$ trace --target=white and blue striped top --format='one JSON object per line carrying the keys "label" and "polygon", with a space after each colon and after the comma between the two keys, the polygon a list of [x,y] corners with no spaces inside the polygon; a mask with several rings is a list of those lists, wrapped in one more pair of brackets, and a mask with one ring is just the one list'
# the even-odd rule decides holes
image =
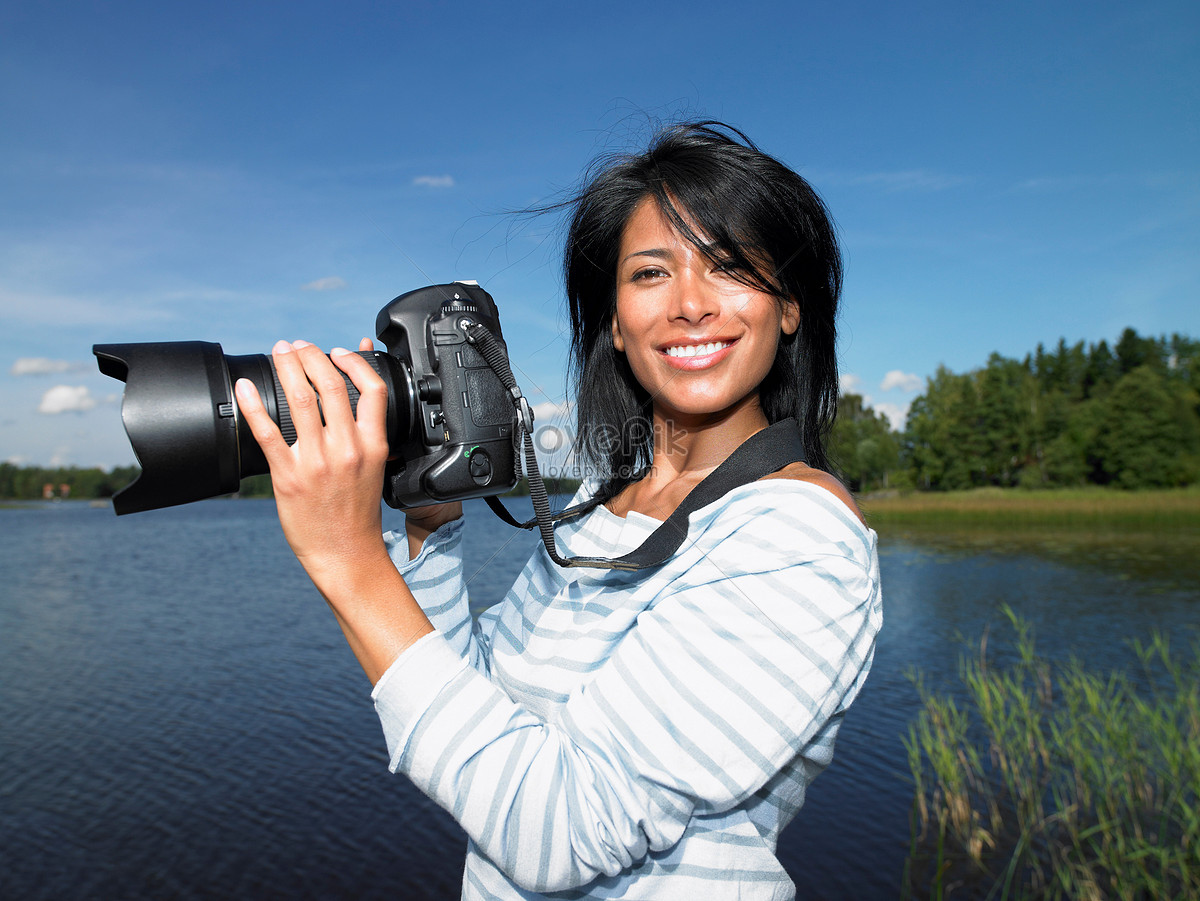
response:
{"label": "white and blue striped top", "polygon": [[[809,783],[829,763],[841,718],[867,676],[882,615],[875,536],[834,495],[810,483],[774,478],[741,487],[691,515],[688,538],[674,557],[658,568],[633,573],[556,567],[539,547],[503,601],[471,623],[460,550],[461,520],[438,529],[411,563],[403,532],[386,535],[394,561],[438,630],[411,646],[380,679],[373,694],[388,745],[391,764],[456,817],[470,836],[462,897],[476,899],[555,897],[645,899],[787,899],[796,891],[774,854],[778,835],[801,807]],[[560,553],[612,557],[638,546],[658,523],[635,513],[623,519],[601,508],[556,528]]]}

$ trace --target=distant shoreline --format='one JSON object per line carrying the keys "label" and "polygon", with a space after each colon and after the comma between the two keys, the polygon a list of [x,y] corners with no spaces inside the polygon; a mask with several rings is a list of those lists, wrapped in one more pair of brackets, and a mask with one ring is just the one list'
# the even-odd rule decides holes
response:
{"label": "distant shoreline", "polygon": [[[1182,488],[1129,491],[1096,487],[1031,490],[1015,488],[984,488],[961,491],[887,491],[862,494],[857,499],[872,525],[1003,525],[1008,524],[1051,525],[1120,525],[1200,527],[1200,485]],[[0,498],[0,510],[23,510],[44,509],[62,504],[110,507],[112,500],[83,498],[55,500]],[[227,496],[221,500],[269,500],[269,497]],[[519,496],[515,490],[510,496]]]}
{"label": "distant shoreline", "polygon": [[1185,488],[1130,491],[1095,487],[1036,490],[990,488],[945,492],[877,492],[860,496],[859,503],[872,524],[891,525],[1002,525],[1006,524],[1071,525],[1125,525],[1151,527],[1176,526],[1200,528],[1200,488],[1190,486]]}

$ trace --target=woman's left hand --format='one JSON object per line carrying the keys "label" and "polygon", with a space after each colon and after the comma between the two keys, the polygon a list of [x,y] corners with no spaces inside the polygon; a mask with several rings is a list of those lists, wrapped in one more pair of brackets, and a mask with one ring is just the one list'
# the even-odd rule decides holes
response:
{"label": "woman's left hand", "polygon": [[[386,433],[387,388],[382,379],[361,356],[336,348],[329,359],[318,347],[303,341],[280,342],[273,349],[273,360],[290,408],[298,437],[290,447],[266,411],[256,390],[247,380],[240,380],[235,388],[240,409],[269,464],[281,524],[289,545],[323,594],[330,580],[344,578],[368,558],[386,553],[381,536],[381,504],[383,473],[389,451]],[[347,374],[361,393],[354,415],[340,369]],[[370,339],[362,339],[361,350],[372,350]]]}

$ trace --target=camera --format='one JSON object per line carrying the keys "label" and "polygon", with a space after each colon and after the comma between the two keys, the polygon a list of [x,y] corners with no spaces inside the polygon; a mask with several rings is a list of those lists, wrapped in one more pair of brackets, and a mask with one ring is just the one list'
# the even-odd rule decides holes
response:
{"label": "camera", "polygon": [[[505,493],[517,483],[516,447],[522,415],[528,428],[528,408],[515,385],[506,388],[498,368],[511,378],[496,305],[490,295],[473,281],[427,286],[398,296],[377,314],[376,333],[388,352],[360,352],[387,384],[387,433],[390,452],[385,472],[383,500],[393,507],[410,507]],[[235,492],[242,478],[269,472],[266,460],[240,414],[232,389],[238,379],[247,378],[255,385],[267,410],[290,445],[296,438],[288,404],[269,355],[227,356],[216,342],[97,344],[92,347],[102,373],[126,383],[121,419],[143,472],[112,499],[117,515],[177,505]],[[359,392],[343,373],[353,409]]]}

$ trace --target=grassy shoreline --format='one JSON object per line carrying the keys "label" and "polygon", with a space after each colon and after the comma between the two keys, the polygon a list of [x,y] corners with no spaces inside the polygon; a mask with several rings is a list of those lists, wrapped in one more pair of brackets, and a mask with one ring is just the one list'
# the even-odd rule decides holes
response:
{"label": "grassy shoreline", "polygon": [[[960,659],[961,693],[929,689],[918,671],[912,674],[923,705],[905,740],[914,791],[911,840],[902,898],[984,897],[1017,899],[1200,898],[1200,814],[1196,808],[1200,786],[1200,646],[1172,650],[1165,635],[1132,645],[1141,663],[1133,673],[1089,671],[1078,659],[1056,664],[1037,653],[1031,626],[1006,607],[1010,628],[981,638],[976,651]],[[1008,645],[1005,656],[988,649]]]}
{"label": "grassy shoreline", "polygon": [[886,492],[865,495],[859,498],[860,505],[873,525],[989,526],[1022,525],[1185,527],[1200,528],[1200,486],[1176,489],[1129,491],[1094,487],[1037,491],[991,488],[952,492]]}

